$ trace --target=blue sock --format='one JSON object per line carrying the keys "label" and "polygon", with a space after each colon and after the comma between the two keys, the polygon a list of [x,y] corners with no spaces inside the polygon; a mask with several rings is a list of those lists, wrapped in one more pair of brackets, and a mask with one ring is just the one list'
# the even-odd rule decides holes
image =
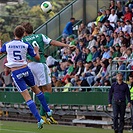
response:
{"label": "blue sock", "polygon": [[38,98],[43,107],[46,112],[50,112],[50,109],[49,109],[44,96],[42,92],[41,92],[36,95]]}
{"label": "blue sock", "polygon": [[30,110],[34,116],[38,121],[38,123],[41,119],[41,116],[39,114],[35,104],[33,101],[34,100],[30,100],[26,102]]}

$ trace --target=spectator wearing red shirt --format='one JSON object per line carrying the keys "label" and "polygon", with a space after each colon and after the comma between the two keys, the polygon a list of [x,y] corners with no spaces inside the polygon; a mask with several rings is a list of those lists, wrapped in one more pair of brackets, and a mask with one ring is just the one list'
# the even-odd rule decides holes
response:
{"label": "spectator wearing red shirt", "polygon": [[131,22],[132,18],[132,14],[129,9],[129,7],[125,7],[125,11],[124,18],[123,19],[125,23],[127,20],[130,20]]}

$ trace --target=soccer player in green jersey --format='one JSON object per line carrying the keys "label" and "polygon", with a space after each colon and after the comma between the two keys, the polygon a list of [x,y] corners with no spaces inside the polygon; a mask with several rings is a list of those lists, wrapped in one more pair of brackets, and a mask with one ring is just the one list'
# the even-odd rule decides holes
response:
{"label": "soccer player in green jersey", "polygon": [[[44,50],[44,46],[49,45],[65,47],[68,47],[68,44],[65,44],[55,40],[53,40],[46,36],[42,34],[33,34],[33,27],[28,21],[27,23],[23,23],[22,25],[25,29],[25,35],[22,40],[24,41],[22,42],[27,42],[33,46],[33,47],[37,46],[39,49],[40,57],[40,61],[35,60],[35,59],[28,55],[27,58],[29,61],[28,65],[32,72],[34,76],[35,80],[35,82],[39,87],[42,92],[44,92],[48,104],[49,95],[52,91],[51,82],[50,71],[48,67],[45,63]],[[46,114],[42,107],[40,109],[40,114],[45,121],[45,123],[50,124],[57,124],[58,122],[52,117],[50,117],[50,121],[47,120]]]}

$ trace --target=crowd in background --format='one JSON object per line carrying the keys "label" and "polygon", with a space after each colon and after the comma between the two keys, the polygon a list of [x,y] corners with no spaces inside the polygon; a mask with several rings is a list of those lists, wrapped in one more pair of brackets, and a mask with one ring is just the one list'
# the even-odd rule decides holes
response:
{"label": "crowd in background", "polygon": [[[49,67],[51,71],[52,87],[66,87],[61,91],[65,92],[69,91],[69,88],[73,86],[110,86],[112,82],[116,81],[116,75],[119,70],[123,75],[124,81],[128,81],[128,76],[132,74],[131,70],[133,70],[133,1],[129,0],[125,3],[119,0],[115,1],[111,0],[110,2],[110,6],[107,10],[100,9],[97,14],[97,18],[92,22],[86,24],[82,23],[79,25],[78,30],[76,36],[73,32],[73,25],[75,22],[75,18],[71,18],[70,21],[66,25],[63,31],[62,35],[61,42],[68,44],[70,48],[63,48],[58,50],[57,53],[60,59],[55,59],[51,56],[45,55],[46,59],[46,63]],[[0,87],[13,87],[14,85],[11,76],[10,70],[4,67],[4,71],[0,73]],[[71,89],[74,91],[85,91],[85,89],[78,89],[79,87]]]}
{"label": "crowd in background", "polygon": [[[109,9],[104,10],[100,9],[98,12],[96,20],[87,24],[81,23],[78,29],[77,36],[74,34],[72,34],[72,26],[75,21],[75,18],[71,18],[64,29],[62,35],[61,42],[66,43],[71,47],[69,48],[63,48],[60,50],[58,50],[58,55],[60,56],[60,60],[56,60],[50,56],[47,57],[47,62],[51,70],[52,86],[55,87],[65,86],[64,92],[69,91],[67,87],[76,86],[110,86],[110,83],[116,81],[116,75],[119,70],[123,75],[124,81],[128,81],[128,76],[133,73],[131,71],[125,72],[128,70],[133,70],[133,12],[133,0],[128,0],[126,4],[120,1],[115,1],[111,0]],[[73,91],[80,91],[77,89],[73,89]],[[79,90],[84,92],[84,89]]]}

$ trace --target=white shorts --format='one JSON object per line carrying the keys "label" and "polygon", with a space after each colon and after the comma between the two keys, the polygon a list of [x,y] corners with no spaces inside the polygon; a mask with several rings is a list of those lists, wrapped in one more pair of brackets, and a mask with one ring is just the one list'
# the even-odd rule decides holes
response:
{"label": "white shorts", "polygon": [[34,77],[35,83],[37,86],[43,86],[51,83],[51,74],[50,70],[46,64],[44,63],[30,62],[29,61],[28,66],[31,70],[31,72],[32,72]]}

